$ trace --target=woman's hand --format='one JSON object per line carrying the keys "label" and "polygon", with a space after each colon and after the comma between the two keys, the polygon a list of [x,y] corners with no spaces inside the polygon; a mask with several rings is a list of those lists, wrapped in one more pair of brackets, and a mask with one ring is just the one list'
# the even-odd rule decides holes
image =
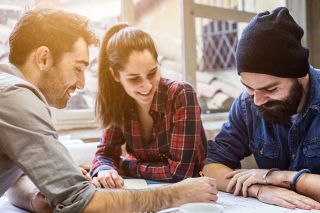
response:
{"label": "woman's hand", "polygon": [[100,171],[98,172],[98,176],[93,179],[99,182],[98,183],[102,185],[105,188],[122,188],[124,184],[122,177],[120,176],[116,170],[112,169],[110,170],[106,170]]}
{"label": "woman's hand", "polygon": [[100,183],[98,182],[96,178],[92,179],[89,173],[84,169],[80,167],[81,171],[83,175],[87,180],[91,182],[92,185],[97,188],[97,187],[101,187]]}

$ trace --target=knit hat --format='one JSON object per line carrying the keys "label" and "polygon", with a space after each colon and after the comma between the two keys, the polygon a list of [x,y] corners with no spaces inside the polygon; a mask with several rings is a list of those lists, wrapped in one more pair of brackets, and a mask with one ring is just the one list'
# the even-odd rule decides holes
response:
{"label": "knit hat", "polygon": [[301,45],[301,39],[304,33],[303,29],[299,26],[297,24],[289,13],[288,8],[280,7],[272,11],[271,13],[268,11],[258,14],[252,19],[244,30],[238,42],[236,52],[236,63],[238,74],[242,72],[261,73],[286,78],[297,78],[305,76],[309,69],[308,57],[309,53],[308,49]]}

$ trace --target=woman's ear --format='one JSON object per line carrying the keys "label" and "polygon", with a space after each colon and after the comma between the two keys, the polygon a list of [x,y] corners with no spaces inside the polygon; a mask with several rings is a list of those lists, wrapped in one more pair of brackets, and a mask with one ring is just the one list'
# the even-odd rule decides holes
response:
{"label": "woman's ear", "polygon": [[41,71],[46,71],[50,70],[53,65],[53,58],[50,51],[48,47],[44,46],[41,46],[37,48],[35,52],[35,62],[37,66],[38,66]]}
{"label": "woman's ear", "polygon": [[115,73],[115,71],[110,67],[109,69],[113,78],[116,82],[120,82],[120,80],[119,73]]}

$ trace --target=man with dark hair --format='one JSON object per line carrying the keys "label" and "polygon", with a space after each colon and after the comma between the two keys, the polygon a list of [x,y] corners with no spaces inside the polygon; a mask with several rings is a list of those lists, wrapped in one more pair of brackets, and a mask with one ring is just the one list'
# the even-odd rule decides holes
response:
{"label": "man with dark hair", "polygon": [[[88,28],[88,21],[81,16],[55,9],[44,8],[27,11],[17,23],[10,37],[10,49],[9,64],[0,64],[0,179],[0,197],[12,186],[8,194],[14,204],[35,212],[53,211],[58,212],[119,212],[135,212],[152,211],[175,206],[190,202],[208,202],[217,200],[217,192],[214,178],[200,178],[190,179],[169,186],[145,190],[98,190],[82,174],[63,145],[58,142],[58,136],[51,122],[49,105],[58,108],[64,108],[72,93],[78,88],[84,88],[84,72],[88,64],[89,53],[88,46],[97,43],[97,39]],[[20,189],[26,186],[25,191]],[[23,174],[27,175],[20,178]]]}
{"label": "man with dark hair", "polygon": [[[205,175],[216,178],[218,189],[239,195],[255,197],[261,201],[289,208],[320,209],[320,178],[320,133],[319,129],[320,119],[320,72],[308,64],[308,50],[300,44],[304,32],[296,23],[289,13],[288,9],[281,7],[270,12],[266,11],[255,16],[244,30],[239,40],[236,51],[237,70],[242,84],[246,87],[246,91],[241,94],[234,102],[229,113],[229,119],[224,125],[214,141],[209,141],[208,148],[208,154],[204,171]],[[240,161],[253,153],[259,169],[241,169]]]}

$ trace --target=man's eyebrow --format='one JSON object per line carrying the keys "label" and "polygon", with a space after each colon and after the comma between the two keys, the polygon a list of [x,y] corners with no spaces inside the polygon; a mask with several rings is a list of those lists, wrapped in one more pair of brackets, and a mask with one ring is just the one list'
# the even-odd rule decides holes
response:
{"label": "man's eyebrow", "polygon": [[254,89],[251,87],[247,85],[242,81],[240,80],[241,83],[246,87],[250,89],[257,90],[265,90],[273,87],[279,84],[277,83],[279,82],[274,82],[268,85],[258,88]]}
{"label": "man's eyebrow", "polygon": [[88,64],[90,63],[86,60],[76,60],[76,63],[80,63],[85,65],[86,66],[90,65]]}

